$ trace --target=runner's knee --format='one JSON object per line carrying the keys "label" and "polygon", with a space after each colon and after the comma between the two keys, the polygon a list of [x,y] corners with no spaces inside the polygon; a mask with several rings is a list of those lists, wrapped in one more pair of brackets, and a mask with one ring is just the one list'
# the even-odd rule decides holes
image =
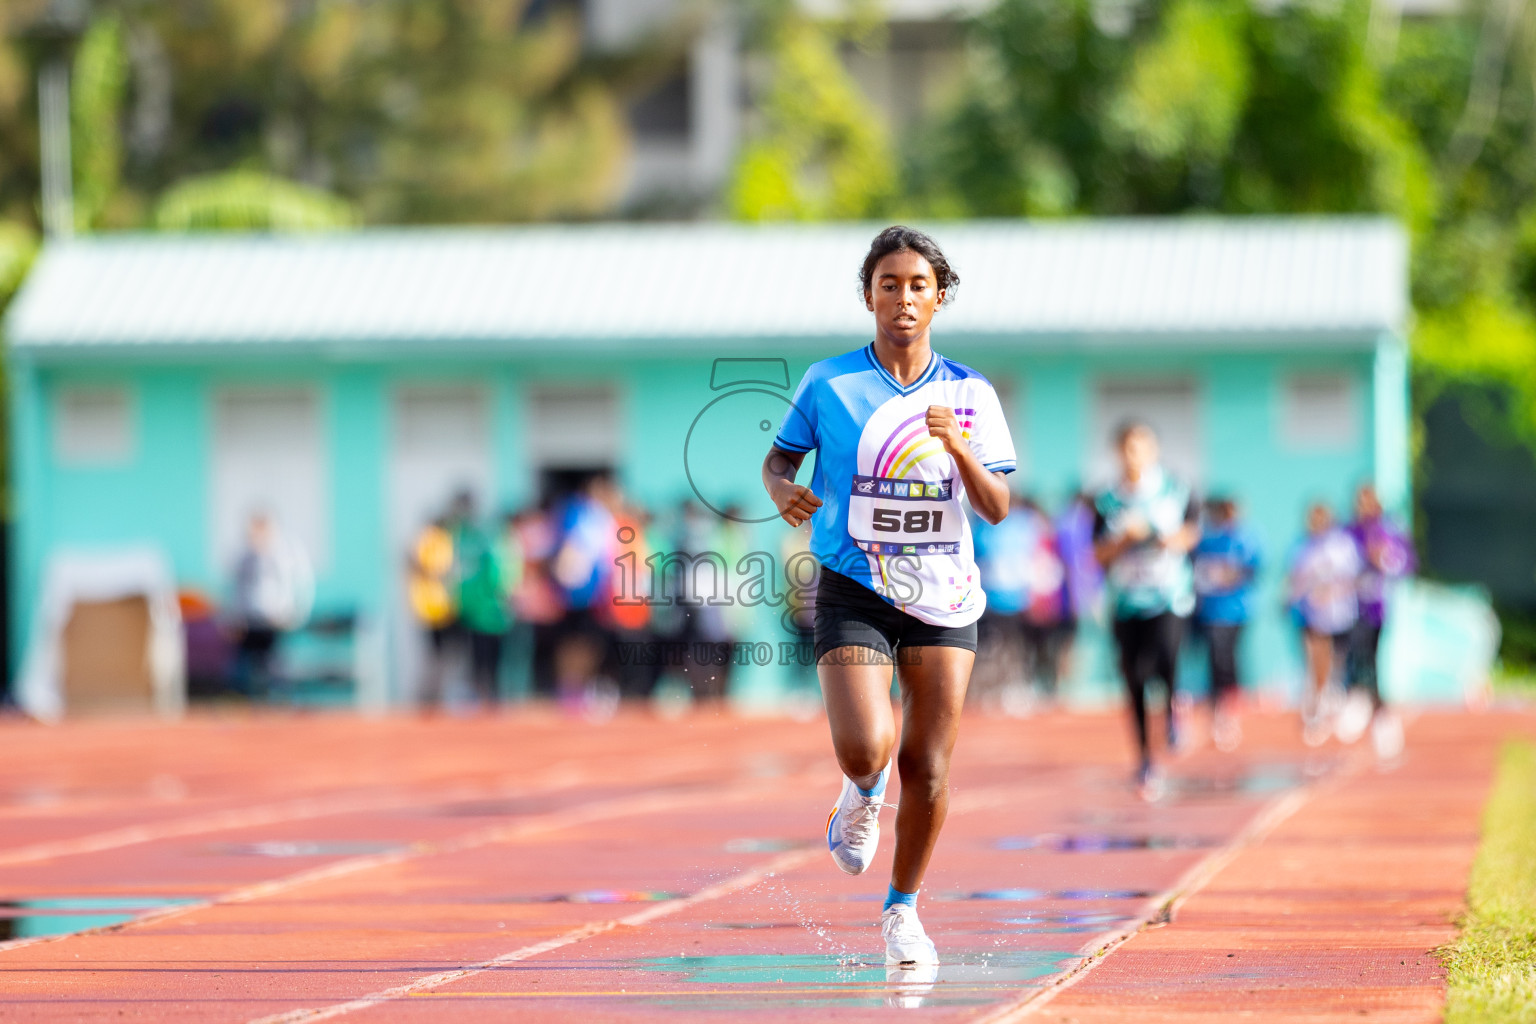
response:
{"label": "runner's knee", "polygon": [[946,754],[937,751],[903,750],[898,754],[898,765],[902,788],[902,800],[912,796],[930,803],[938,801],[947,791],[949,759]]}
{"label": "runner's knee", "polygon": [[835,747],[840,769],[849,778],[860,779],[876,774],[883,770],[889,761],[891,748],[894,742],[894,736],[888,733],[878,735],[861,737],[855,740],[835,742]]}

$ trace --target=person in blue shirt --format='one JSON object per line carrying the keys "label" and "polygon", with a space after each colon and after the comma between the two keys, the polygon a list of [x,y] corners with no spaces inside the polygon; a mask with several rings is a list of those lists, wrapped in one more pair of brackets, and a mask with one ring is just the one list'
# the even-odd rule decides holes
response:
{"label": "person in blue shirt", "polygon": [[1261,550],[1254,536],[1240,521],[1238,504],[1229,497],[1212,497],[1206,504],[1206,527],[1192,552],[1196,597],[1195,622],[1206,642],[1209,665],[1213,740],[1218,749],[1231,752],[1241,741],[1241,727],[1237,712],[1241,684],[1238,665],[1238,649],[1243,628],[1251,616],[1251,594],[1261,563]]}
{"label": "person in blue shirt", "polygon": [[[844,776],[826,831],[829,852],[841,871],[861,874],[873,860],[893,752],[902,783],[892,873],[881,922],[888,967],[933,970],[938,958],[916,915],[916,897],[948,808],[948,770],[977,645],[975,628],[987,601],[975,560],[965,501],[988,523],[1000,523],[1008,514],[1010,497],[1005,475],[1016,468],[1015,454],[997,394],[980,373],[932,351],[929,328],[936,312],[954,297],[959,278],[931,237],[898,225],[877,235],[860,270],[864,301],[875,320],[875,341],[862,348],[815,364],[805,373],[763,466],[763,482],[782,518],[793,527],[812,523],[811,551],[822,566],[815,610],[814,649],[835,751]],[[893,665],[900,683],[903,720],[898,751],[890,688]],[[810,487],[795,482],[806,453],[818,453]]]}
{"label": "person in blue shirt", "polygon": [[972,519],[974,553],[986,600],[986,608],[977,624],[979,651],[971,685],[1000,689],[1025,674],[1026,647],[1023,615],[1030,602],[1030,558],[1037,540],[1035,525],[1026,514],[1022,497],[1013,496],[1009,516],[995,526],[977,516]]}

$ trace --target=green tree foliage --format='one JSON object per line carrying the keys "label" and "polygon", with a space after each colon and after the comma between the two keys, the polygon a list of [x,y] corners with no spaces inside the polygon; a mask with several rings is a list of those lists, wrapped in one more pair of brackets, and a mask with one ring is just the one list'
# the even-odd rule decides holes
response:
{"label": "green tree foliage", "polygon": [[1457,14],[1409,19],[1382,37],[1364,0],[1259,4],[1244,0],[1163,0],[1120,6],[1097,0],[1001,0],[973,22],[967,86],[919,146],[910,177],[926,212],[951,216],[1306,213],[1386,213],[1407,223],[1413,237],[1414,351],[1421,399],[1452,382],[1490,384],[1510,392],[1517,427],[1536,445],[1536,141],[1536,10],[1485,0]]}
{"label": "green tree foliage", "polygon": [[728,205],[735,218],[751,221],[861,218],[872,216],[891,205],[896,191],[898,169],[884,124],[852,80],[838,55],[838,27],[810,18],[791,5],[779,5],[764,18],[760,56],[766,80],[758,99],[758,119],[741,153],[728,191]]}
{"label": "green tree foliage", "polygon": [[0,311],[19,286],[29,268],[37,248],[37,238],[34,232],[24,225],[15,221],[0,221]]}
{"label": "green tree foliage", "polygon": [[1379,74],[1364,52],[1366,8],[1362,0],[1261,8],[1246,0],[1172,0],[1119,7],[1092,0],[1002,0],[973,26],[971,82],[936,132],[935,157],[919,170],[918,179],[936,209],[973,215],[1162,214],[1196,210],[1228,213],[1387,211],[1419,224],[1428,216],[1433,187],[1427,161],[1408,123],[1385,105]]}
{"label": "green tree foliage", "polygon": [[1530,184],[1536,180],[1536,15],[1526,9],[1521,22],[1504,26],[1505,4],[1474,5],[1460,18],[1404,24],[1389,78],[1389,101],[1406,115],[1435,158],[1440,194],[1431,222],[1416,245],[1414,294],[1417,323],[1414,339],[1419,401],[1429,403],[1445,386],[1469,383],[1507,393],[1509,417],[1517,435],[1536,448],[1536,199]]}
{"label": "green tree foliage", "polygon": [[323,230],[349,227],[359,223],[354,206],[324,191],[252,171],[236,171],[188,179],[168,190],[160,199],[153,214],[154,228],[167,231],[267,231],[282,232]]}
{"label": "green tree foliage", "polygon": [[[924,201],[937,212],[953,216],[1050,216],[1082,211],[1127,212],[1122,161],[1105,130],[1117,82],[1124,78],[1140,35],[1129,8],[1115,10],[1088,0],[1045,2],[1004,0],[974,23],[969,57],[970,81],[952,112],[917,149],[913,180]],[[1107,32],[1095,19],[1112,10],[1116,17],[1124,10],[1124,31]]]}
{"label": "green tree foliage", "polygon": [[126,95],[129,69],[120,18],[109,14],[90,25],[75,54],[71,78],[71,140],[76,226],[85,230],[101,226],[120,185],[123,158],[120,122]]}
{"label": "green tree foliage", "polygon": [[[584,52],[576,4],[547,2],[536,15],[529,0],[232,0],[148,3],[137,0],[99,0],[74,58],[71,120],[78,224],[83,229],[136,226],[186,214],[189,195],[204,204],[197,223],[326,223],[344,207],[297,201],[322,189],[346,200],[344,221],[402,222],[509,221],[593,215],[610,207],[620,180],[629,139],[617,95]],[[9,0],[0,6],[0,219],[37,223],[36,46],[27,39],[44,6],[43,0]],[[249,205],[264,196],[279,204],[262,214]],[[274,179],[284,179],[310,190],[282,189]],[[249,171],[224,180],[207,176]]]}
{"label": "green tree foliage", "polygon": [[203,3],[142,5],[145,36],[154,40],[177,82],[162,137],[143,154],[147,175],[169,185],[167,170],[202,172],[250,166],[339,192],[357,203],[368,220],[378,222],[509,221],[592,214],[611,202],[628,140],[614,94],[584,68],[579,20],[573,5],[561,5],[530,21],[527,0],[313,0],[207,0]]}

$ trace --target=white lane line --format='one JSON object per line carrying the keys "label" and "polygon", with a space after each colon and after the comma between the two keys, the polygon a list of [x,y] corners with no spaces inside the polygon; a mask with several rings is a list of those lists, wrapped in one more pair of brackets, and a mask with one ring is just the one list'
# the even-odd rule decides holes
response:
{"label": "white lane line", "polygon": [[126,922],[57,935],[35,936],[0,942],[0,952],[100,933],[121,931],[178,917],[220,905],[246,903],[276,895],[304,886],[435,855],[451,854],[490,845],[518,841],[551,832],[618,817],[669,811],[694,806],[749,799],[774,792],[803,779],[792,777],[778,779],[738,781],[733,785],[678,793],[626,797],[589,803],[516,822],[487,827],[448,840],[419,842],[381,853],[356,856],[244,887],[202,901],[164,907]]}
{"label": "white lane line", "polygon": [[[605,933],[621,926],[636,927],[753,885],[766,878],[798,866],[819,855],[819,847],[788,852],[758,868],[749,870],[679,900],[660,903],[625,917],[586,924],[540,943],[523,947],[493,959],[427,976],[421,979],[345,1002],[325,1007],[300,1009],[254,1019],[248,1024],[289,1024],[330,1019],[397,999],[427,992],[502,964],[519,961]],[[950,810],[951,816],[999,806],[1018,796],[1019,786],[1007,786],[968,791],[953,798]],[[814,775],[819,782],[824,773]]]}
{"label": "white lane line", "polygon": [[1017,999],[975,1019],[971,1024],[1011,1024],[1028,1018],[1082,980],[1132,938],[1152,925],[1171,921],[1177,910],[1245,850],[1260,843],[1325,787],[1334,788],[1363,767],[1367,760],[1357,756],[1328,778],[1287,791],[1270,800],[1233,838],[1195,863],[1172,885],[1150,899],[1130,924],[1101,933],[1079,949],[1076,962]]}
{"label": "white lane line", "polygon": [[0,851],[0,867],[13,867],[66,857],[102,852],[151,842],[316,818],[475,799],[510,798],[521,795],[478,788],[465,788],[428,796],[403,797],[397,794],[375,797],[318,797],[252,807],[231,809],[151,824],[129,826],[67,839],[51,841]]}
{"label": "white lane line", "polygon": [[819,850],[789,851],[759,867],[742,872],[682,899],[660,903],[625,917],[588,923],[542,942],[522,947],[488,960],[431,975],[346,1002],[323,1007],[299,1009],[254,1019],[249,1024],[293,1024],[331,1019],[392,1001],[427,992],[504,965],[524,960],[623,927],[637,927],[752,886],[778,873],[795,868],[816,856]]}
{"label": "white lane line", "polygon": [[[0,868],[32,864],[65,857],[104,852],[130,846],[232,830],[352,814],[423,807],[474,800],[508,800],[546,794],[575,787],[585,780],[558,765],[543,773],[542,780],[515,787],[463,786],[441,791],[381,795],[370,797],[353,795],[314,797],[244,808],[235,808],[150,824],[130,826],[75,837],[0,850]],[[701,758],[671,766],[640,781],[630,777],[624,782],[657,785],[667,778],[696,769]]]}

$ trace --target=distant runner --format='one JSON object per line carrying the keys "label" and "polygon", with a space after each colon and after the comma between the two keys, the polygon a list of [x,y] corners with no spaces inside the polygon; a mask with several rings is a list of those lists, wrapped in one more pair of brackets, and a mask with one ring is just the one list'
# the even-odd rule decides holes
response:
{"label": "distant runner", "polygon": [[1156,800],[1163,792],[1163,778],[1153,756],[1147,721],[1146,688],[1154,679],[1163,682],[1167,699],[1166,746],[1175,750],[1179,740],[1177,661],[1185,620],[1194,609],[1195,599],[1189,553],[1199,539],[1198,507],[1189,489],[1161,467],[1158,437],[1149,424],[1132,420],[1118,428],[1115,440],[1121,467],[1121,480],[1097,498],[1094,534],[1095,553],[1105,571],[1122,674],[1132,715],[1139,757],[1135,781],[1144,800]]}
{"label": "distant runner", "polygon": [[[997,395],[980,373],[931,351],[929,328],[936,310],[952,298],[960,280],[932,238],[908,228],[892,227],[876,236],[861,270],[865,306],[875,315],[875,340],[864,348],[813,364],[802,380],[763,466],[763,482],[786,523],[813,525],[811,549],[822,567],[815,611],[815,654],[835,751],[845,777],[827,826],[828,848],[841,871],[860,875],[873,860],[896,735],[890,692],[893,663],[901,687],[902,729],[896,764],[901,780],[894,864],[881,922],[888,965],[930,982],[938,957],[917,916],[916,898],[948,809],[948,771],[977,644],[976,624],[986,605],[962,499],[988,522],[999,523],[1009,512],[1009,492],[1004,476],[1016,468],[1015,453]],[[810,488],[794,482],[807,452],[818,452]]]}
{"label": "distant runner", "polygon": [[1292,610],[1301,625],[1307,666],[1307,681],[1301,708],[1304,742],[1314,747],[1325,742],[1333,731],[1339,704],[1338,682],[1358,616],[1357,582],[1363,564],[1352,537],[1336,525],[1331,510],[1320,501],[1309,506],[1306,521],[1307,533],[1292,553],[1288,589]]}
{"label": "distant runner", "polygon": [[1223,497],[1208,500],[1206,528],[1192,555],[1197,600],[1195,622],[1208,650],[1213,743],[1222,751],[1232,751],[1240,744],[1242,733],[1238,712],[1241,696],[1239,653],[1240,636],[1251,615],[1251,594],[1261,562],[1260,547],[1251,532],[1241,521],[1235,500]]}
{"label": "distant runner", "polygon": [[1357,581],[1358,619],[1351,640],[1346,673],[1348,696],[1337,726],[1338,739],[1347,743],[1356,741],[1369,723],[1377,757],[1388,761],[1402,752],[1403,731],[1400,719],[1384,704],[1379,685],[1379,648],[1393,586],[1416,569],[1416,557],[1411,538],[1385,515],[1375,487],[1367,484],[1358,488],[1355,499],[1355,518],[1347,527],[1363,563]]}

